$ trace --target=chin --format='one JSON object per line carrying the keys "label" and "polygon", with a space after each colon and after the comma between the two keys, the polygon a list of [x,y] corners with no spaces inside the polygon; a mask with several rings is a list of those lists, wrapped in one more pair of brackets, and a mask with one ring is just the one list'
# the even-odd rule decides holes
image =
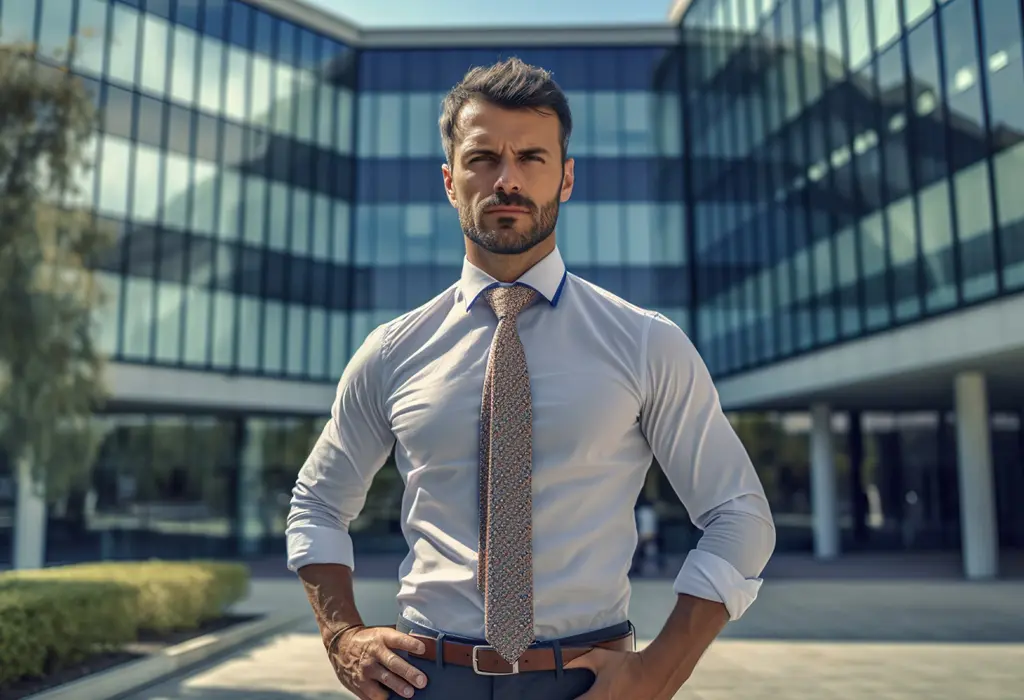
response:
{"label": "chin", "polygon": [[525,231],[519,231],[509,228],[501,228],[497,230],[483,231],[479,230],[466,234],[475,244],[493,254],[502,255],[518,255],[527,252],[541,243],[549,237],[551,232],[541,233],[535,230]]}

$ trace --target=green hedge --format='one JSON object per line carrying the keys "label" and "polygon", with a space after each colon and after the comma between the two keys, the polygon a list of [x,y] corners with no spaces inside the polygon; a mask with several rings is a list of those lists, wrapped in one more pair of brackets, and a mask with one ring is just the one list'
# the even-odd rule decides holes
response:
{"label": "green hedge", "polygon": [[52,670],[78,662],[92,654],[123,645],[136,639],[142,631],[163,632],[194,629],[205,622],[221,616],[230,607],[248,594],[250,573],[246,565],[231,563],[146,561],[142,562],[106,562],[0,574],[0,687],[22,678],[41,676]]}

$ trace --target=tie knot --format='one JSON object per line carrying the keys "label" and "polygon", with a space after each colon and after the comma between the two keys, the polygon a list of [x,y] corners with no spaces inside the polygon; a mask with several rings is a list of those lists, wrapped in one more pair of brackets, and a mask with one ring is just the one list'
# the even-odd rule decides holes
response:
{"label": "tie knot", "polygon": [[536,292],[532,288],[517,284],[510,287],[492,287],[485,292],[485,297],[499,319],[509,318],[514,319],[527,305],[533,298]]}

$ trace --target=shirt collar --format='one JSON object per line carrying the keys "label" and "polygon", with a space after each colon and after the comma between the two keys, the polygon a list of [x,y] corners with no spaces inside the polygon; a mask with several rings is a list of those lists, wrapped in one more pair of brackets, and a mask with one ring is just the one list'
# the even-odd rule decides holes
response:
{"label": "shirt collar", "polygon": [[[527,271],[515,282],[532,288],[547,300],[552,307],[556,307],[567,276],[566,268],[557,246],[553,251]],[[467,312],[473,305],[482,293],[491,287],[512,285],[500,282],[464,258],[459,287],[465,301]]]}

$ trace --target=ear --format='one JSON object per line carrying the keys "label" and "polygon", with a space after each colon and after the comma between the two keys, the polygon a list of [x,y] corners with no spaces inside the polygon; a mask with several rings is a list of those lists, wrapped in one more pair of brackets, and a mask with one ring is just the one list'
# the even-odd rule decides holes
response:
{"label": "ear", "polygon": [[457,208],[458,204],[457,196],[454,187],[452,172],[450,165],[445,163],[441,166],[444,185],[447,197],[452,206]]}
{"label": "ear", "polygon": [[560,200],[562,203],[566,202],[570,199],[574,185],[574,159],[570,157],[565,160],[564,167],[564,174],[562,180],[562,185],[560,193]]}

